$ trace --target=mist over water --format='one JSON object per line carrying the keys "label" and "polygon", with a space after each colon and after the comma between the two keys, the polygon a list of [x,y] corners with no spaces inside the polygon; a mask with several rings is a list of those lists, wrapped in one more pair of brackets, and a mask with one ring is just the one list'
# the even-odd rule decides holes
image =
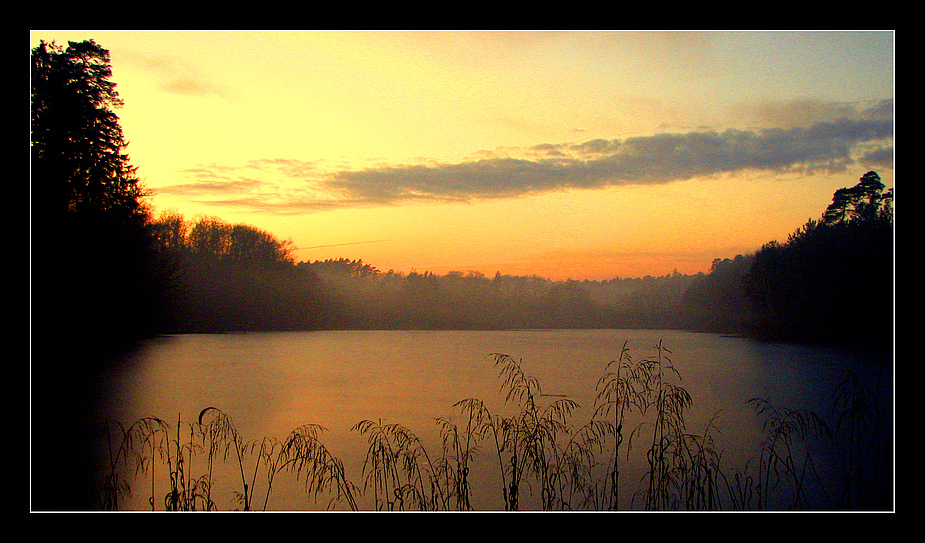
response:
{"label": "mist over water", "polygon": [[[701,433],[711,419],[718,432],[715,437],[727,468],[746,461],[757,452],[761,427],[749,400],[759,396],[789,409],[810,409],[827,418],[832,410],[832,391],[849,368],[870,373],[877,361],[860,350],[761,343],[742,338],[690,332],[654,330],[540,330],[536,331],[325,331],[171,336],[145,342],[111,381],[105,415],[126,425],[144,416],[157,416],[175,427],[177,419],[192,423],[204,407],[216,407],[230,416],[243,439],[284,438],[294,428],[311,422],[326,427],[320,441],[345,464],[348,479],[362,487],[362,462],[367,448],[366,438],[350,428],[362,420],[402,424],[421,438],[436,455],[441,445],[435,419],[441,416],[464,424],[453,404],[467,398],[479,398],[497,415],[509,412],[491,353],[503,353],[521,361],[523,370],[539,380],[545,400],[566,396],[581,405],[569,423],[576,427],[588,422],[593,406],[595,386],[607,363],[619,357],[624,341],[634,361],[655,356],[658,342],[671,351],[667,354],[694,402],[685,420],[688,432]],[[491,452],[485,444],[473,469],[473,504],[476,509],[503,510],[500,487],[496,486],[497,465],[489,462]],[[268,510],[325,509],[325,503],[315,504],[286,473],[274,487]],[[230,488],[219,485],[218,509],[236,509]],[[149,509],[144,490],[137,493],[124,508]],[[632,487],[643,466],[628,466],[625,481]],[[372,508],[366,498],[358,500],[361,508]],[[626,492],[625,507],[630,507],[631,492]],[[820,456],[823,469],[831,462]]]}

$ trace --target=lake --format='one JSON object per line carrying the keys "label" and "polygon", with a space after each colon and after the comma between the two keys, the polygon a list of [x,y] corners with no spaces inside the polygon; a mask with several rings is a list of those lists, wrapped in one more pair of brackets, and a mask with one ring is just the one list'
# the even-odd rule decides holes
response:
{"label": "lake", "polygon": [[[575,428],[590,420],[598,380],[609,362],[618,358],[625,342],[633,361],[657,356],[660,341],[693,402],[685,417],[685,430],[698,435],[714,419],[716,446],[728,471],[754,463],[762,437],[762,420],[747,400],[764,397],[780,408],[813,410],[835,428],[838,422],[832,413],[833,391],[851,368],[869,383],[876,383],[878,363],[884,367],[881,404],[892,427],[892,355],[842,348],[763,343],[744,338],[680,331],[626,330],[529,330],[521,331],[324,331],[168,336],[145,342],[110,376],[103,415],[126,426],[143,417],[156,416],[176,429],[177,421],[194,422],[202,409],[214,406],[230,417],[243,439],[285,438],[291,430],[309,422],[325,427],[320,439],[331,453],[343,461],[347,478],[362,489],[362,467],[368,444],[365,436],[352,429],[360,420],[401,424],[423,440],[432,458],[440,455],[439,416],[464,426],[466,420],[453,404],[466,398],[480,398],[493,413],[511,413],[492,353],[504,353],[520,361],[521,368],[540,382],[543,403],[567,397],[580,405],[568,422]],[[485,442],[472,467],[472,506],[483,511],[505,509],[493,448]],[[324,510],[327,500],[314,501],[289,474],[280,474],[267,501],[267,510]],[[636,444],[621,474],[621,508],[641,508],[634,491],[644,487],[644,445]],[[845,462],[838,449],[810,439],[813,467],[827,482],[830,499]],[[220,510],[241,508],[232,493],[239,488],[234,460],[228,459],[213,488],[213,499]],[[129,477],[133,495],[122,500],[120,509],[150,509],[150,476]],[[536,486],[522,489],[521,508],[540,508]],[[267,484],[259,475],[254,481],[255,507],[263,508]],[[812,507],[826,508],[825,493],[810,491]],[[356,500],[361,509],[374,509],[371,490]],[[158,510],[168,484],[155,476]],[[187,470],[203,474],[204,456],[199,454]],[[782,496],[776,506],[788,508],[791,500]],[[162,476],[167,470],[156,466]]]}

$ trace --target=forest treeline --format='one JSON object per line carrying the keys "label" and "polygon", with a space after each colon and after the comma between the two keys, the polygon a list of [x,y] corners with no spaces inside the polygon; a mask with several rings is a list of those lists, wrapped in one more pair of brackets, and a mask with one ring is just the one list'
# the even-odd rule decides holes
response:
{"label": "forest treeline", "polygon": [[894,279],[893,189],[886,190],[877,172],[870,171],[863,175],[855,186],[836,190],[830,204],[819,219],[811,219],[782,242],[770,240],[753,254],[714,262],[710,273],[692,286],[685,295],[685,311],[690,322],[712,330],[737,332],[766,339],[786,341],[889,345],[894,332]]}
{"label": "forest treeline", "polygon": [[170,266],[172,297],[161,327],[170,333],[319,329],[480,329],[610,327],[678,327],[683,292],[700,276],[673,275],[602,281],[554,281],[537,276],[486,275],[476,271],[455,271],[439,276],[429,271],[402,273],[391,270],[384,272],[363,261],[343,258],[296,263],[291,256],[291,244],[246,224],[230,224],[211,216],[189,221],[174,212],[151,221],[158,252]]}
{"label": "forest treeline", "polygon": [[784,242],[772,241],[750,254],[715,260],[709,273],[590,281],[553,281],[537,276],[485,275],[468,269],[447,273],[381,271],[362,260],[338,259],[295,263],[292,244],[247,224],[231,224],[214,217],[186,218],[176,212],[155,215],[126,153],[126,144],[114,110],[122,105],[111,78],[108,52],[91,40],[64,47],[43,43],[32,51],[32,328],[68,333],[71,337],[104,336],[107,341],[174,333],[365,328],[389,329],[634,328],[683,328],[804,341],[883,341],[892,334],[893,234],[892,189],[887,191],[875,171],[865,174],[857,185],[837,191],[819,219],[807,222]]}
{"label": "forest treeline", "polygon": [[487,275],[477,271],[455,271],[445,274],[383,272],[362,260],[338,259],[294,263],[290,244],[248,225],[232,225],[211,217],[189,222],[177,214],[167,214],[151,222],[160,253],[174,265],[173,311],[165,324],[171,332],[214,332],[247,330],[368,329],[679,328],[748,335],[784,341],[888,343],[892,335],[893,301],[893,235],[892,190],[887,191],[876,172],[867,172],[856,186],[838,190],[819,220],[810,220],[782,242],[771,241],[752,254],[714,260],[710,272],[687,275],[676,273],[655,277],[554,281],[537,276]]}

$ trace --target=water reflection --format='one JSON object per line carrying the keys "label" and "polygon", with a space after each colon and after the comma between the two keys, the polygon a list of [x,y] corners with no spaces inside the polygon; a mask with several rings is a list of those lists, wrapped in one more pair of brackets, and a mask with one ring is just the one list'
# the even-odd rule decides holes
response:
{"label": "water reflection", "polygon": [[[625,340],[635,361],[649,356],[660,339],[671,351],[669,355],[694,401],[685,423],[689,432],[700,433],[713,418],[721,431],[716,437],[726,466],[742,465],[754,454],[761,436],[761,423],[748,399],[770,398],[778,405],[830,414],[832,389],[843,377],[846,366],[866,367],[868,354],[829,349],[755,343],[744,339],[683,332],[610,330],[491,332],[315,332],[179,336],[152,341],[136,352],[129,365],[115,376],[107,415],[126,424],[151,414],[169,421],[194,421],[202,408],[214,405],[229,415],[246,440],[269,436],[282,439],[301,424],[312,423],[326,427],[321,439],[327,448],[344,462],[348,477],[360,486],[368,442],[353,427],[362,420],[400,424],[417,434],[436,455],[443,446],[435,419],[443,416],[464,427],[467,420],[452,404],[466,398],[481,398],[492,412],[509,414],[489,353],[503,352],[522,360],[523,368],[538,379],[544,393],[565,396],[582,406],[573,414],[575,427],[589,419],[597,381],[607,363],[617,357]],[[500,469],[486,445],[472,468],[473,503],[477,509],[504,509],[504,498],[498,479]],[[298,482],[280,479],[274,486],[270,509],[324,508],[327,503],[313,504]],[[627,466],[621,479],[629,484],[641,480],[646,467],[638,462]],[[830,450],[818,449],[820,471],[835,470]],[[220,510],[239,507],[232,497],[234,485],[225,485]],[[135,509],[148,509],[147,496],[136,493],[123,506]],[[539,507],[539,496],[524,494],[523,507]],[[631,491],[621,497],[622,507],[633,507]],[[218,475],[218,481],[234,481],[234,470]],[[372,508],[368,495],[359,505]]]}

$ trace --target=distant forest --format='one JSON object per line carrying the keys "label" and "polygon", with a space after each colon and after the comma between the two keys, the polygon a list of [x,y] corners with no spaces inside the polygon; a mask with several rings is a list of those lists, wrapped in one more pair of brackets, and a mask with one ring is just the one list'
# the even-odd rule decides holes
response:
{"label": "distant forest", "polygon": [[429,272],[384,272],[361,260],[337,259],[294,263],[289,244],[251,226],[227,224],[216,218],[202,218],[190,223],[177,214],[168,214],[150,222],[158,253],[169,264],[172,296],[161,330],[176,333],[262,330],[345,329],[480,329],[610,327],[677,327],[684,324],[680,319],[684,293],[703,276],[672,275],[604,281],[553,281],[537,276],[485,275],[475,271],[455,271],[439,276]]}
{"label": "distant forest", "polygon": [[100,336],[112,341],[178,333],[335,329],[681,328],[798,341],[888,341],[893,331],[893,194],[873,171],[864,175],[856,186],[838,190],[819,220],[810,220],[783,242],[771,241],[751,254],[715,260],[709,273],[590,281],[554,281],[535,276],[486,275],[466,269],[438,276],[430,272],[384,272],[361,260],[338,259],[295,263],[291,243],[247,224],[230,224],[212,216],[190,220],[174,212],[154,216],[128,157],[115,109],[122,106],[110,77],[109,53],[91,40],[63,47],[42,42],[32,53],[32,329],[69,332],[73,338]]}
{"label": "distant forest", "polygon": [[158,254],[171,265],[170,311],[161,329],[170,333],[324,329],[519,329],[542,328],[639,328],[684,329],[746,335],[786,341],[879,343],[889,341],[892,333],[893,297],[892,191],[886,191],[876,172],[868,172],[855,187],[838,190],[819,220],[810,220],[783,242],[771,241],[752,254],[714,260],[709,273],[619,278],[602,281],[554,281],[537,276],[485,275],[476,271],[456,271],[445,274],[384,272],[361,260],[337,259],[294,263],[290,244],[248,225],[231,225],[214,218],[203,218],[191,223],[174,213],[150,221]]}

